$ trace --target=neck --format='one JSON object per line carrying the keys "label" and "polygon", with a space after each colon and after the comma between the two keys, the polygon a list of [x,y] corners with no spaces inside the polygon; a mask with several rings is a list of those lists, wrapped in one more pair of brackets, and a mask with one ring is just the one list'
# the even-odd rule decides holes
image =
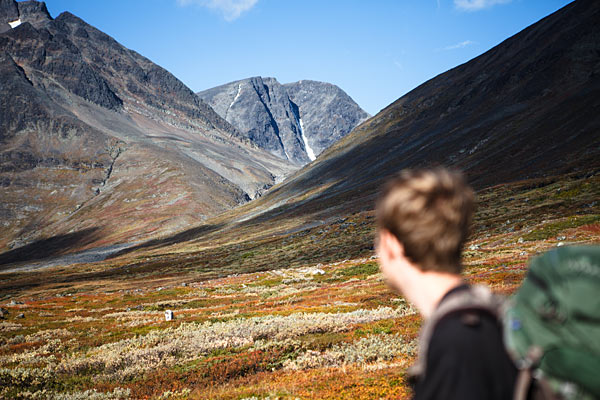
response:
{"label": "neck", "polygon": [[462,279],[459,275],[447,273],[431,272],[423,272],[420,277],[421,283],[418,284],[419,290],[414,292],[412,301],[426,319],[429,318],[443,297],[447,292],[463,283]]}

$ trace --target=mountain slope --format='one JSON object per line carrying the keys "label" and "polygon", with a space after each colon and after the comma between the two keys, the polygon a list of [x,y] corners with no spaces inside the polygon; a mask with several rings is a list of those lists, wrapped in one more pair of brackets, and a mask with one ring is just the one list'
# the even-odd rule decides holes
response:
{"label": "mountain slope", "polygon": [[253,77],[212,88],[197,94],[210,104],[218,114],[234,126],[253,143],[279,157],[303,165],[312,160],[326,148],[347,134],[358,124],[370,116],[338,87],[328,83],[305,80],[293,83],[282,85],[274,78]]}
{"label": "mountain slope", "polygon": [[0,53],[0,182],[2,186],[0,251],[58,235],[94,231],[94,236],[85,240],[86,245],[134,240],[172,232],[238,205],[257,195],[293,170],[294,166],[253,146],[187,87],[165,70],[69,13],[52,20],[43,2],[0,0]]}

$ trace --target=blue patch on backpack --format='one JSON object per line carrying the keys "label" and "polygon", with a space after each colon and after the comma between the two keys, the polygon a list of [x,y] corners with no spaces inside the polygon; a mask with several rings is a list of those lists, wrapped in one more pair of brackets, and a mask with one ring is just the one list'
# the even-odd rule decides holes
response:
{"label": "blue patch on backpack", "polygon": [[515,331],[520,329],[522,325],[520,320],[518,319],[512,319],[511,322],[511,329]]}

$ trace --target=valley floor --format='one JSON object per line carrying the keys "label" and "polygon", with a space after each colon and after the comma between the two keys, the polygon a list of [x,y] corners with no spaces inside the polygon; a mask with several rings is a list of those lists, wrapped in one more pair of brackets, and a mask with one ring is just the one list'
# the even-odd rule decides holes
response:
{"label": "valley floor", "polygon": [[[404,372],[416,356],[416,341],[421,319],[404,299],[388,289],[378,269],[371,245],[374,232],[373,211],[364,211],[331,223],[277,237],[212,244],[196,242],[140,249],[100,263],[51,268],[33,272],[0,273],[1,305],[8,313],[0,323],[0,398],[123,399],[351,399],[410,398]],[[556,246],[600,243],[600,176],[567,176],[503,185],[481,191],[472,237],[464,253],[464,278],[471,283],[485,283],[499,293],[509,295],[518,288],[525,275],[529,258]],[[174,321],[165,321],[165,309],[174,311]]]}

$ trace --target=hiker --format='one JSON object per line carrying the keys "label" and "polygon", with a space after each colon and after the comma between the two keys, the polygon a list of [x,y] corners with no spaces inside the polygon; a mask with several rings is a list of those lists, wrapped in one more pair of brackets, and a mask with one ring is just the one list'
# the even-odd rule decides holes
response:
{"label": "hiker", "polygon": [[499,301],[487,288],[468,286],[461,278],[461,251],[468,235],[470,222],[474,207],[474,194],[460,173],[438,169],[404,170],[398,177],[387,184],[377,204],[377,252],[381,269],[389,285],[400,292],[417,307],[425,321],[421,331],[418,360],[408,373],[413,377],[414,398],[418,400],[431,399],[512,399],[517,370],[504,348],[502,337],[502,327],[499,321]]}

